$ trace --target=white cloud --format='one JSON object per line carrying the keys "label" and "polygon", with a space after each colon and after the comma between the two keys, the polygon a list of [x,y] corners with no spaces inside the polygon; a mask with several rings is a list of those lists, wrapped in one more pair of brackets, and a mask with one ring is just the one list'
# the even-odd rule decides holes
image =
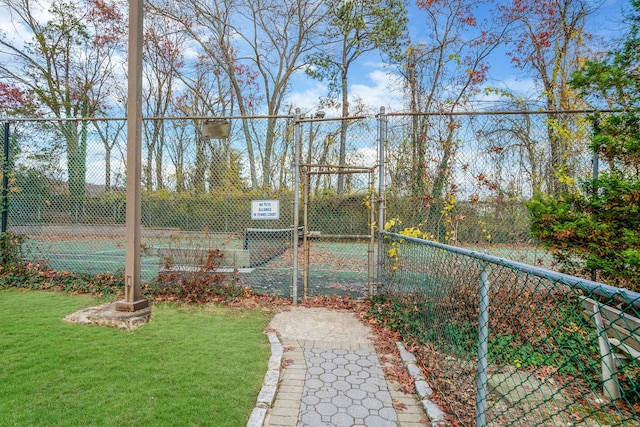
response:
{"label": "white cloud", "polygon": [[[33,35],[31,31],[27,26],[23,24],[21,19],[4,4],[0,6],[0,28],[5,39],[19,49],[24,47],[25,42],[30,41]],[[36,21],[42,22],[46,22],[51,16],[47,9],[50,7],[50,1],[46,0],[41,2],[36,2],[30,3],[30,12]],[[15,58],[8,53],[5,47],[0,50],[0,61],[6,64],[12,64]]]}
{"label": "white cloud", "polygon": [[378,69],[367,74],[371,84],[360,83],[351,85],[350,90],[350,99],[360,99],[368,106],[376,110],[380,107],[388,108],[393,111],[397,111],[402,109],[403,95],[401,86],[398,81],[398,77],[392,73]]}
{"label": "white cloud", "polygon": [[[358,73],[363,70],[353,69],[351,81],[359,81],[350,85],[349,90],[350,101],[354,104],[358,100],[365,104],[370,111],[376,111],[381,107],[389,108],[396,111],[402,109],[402,88],[398,82],[396,76],[381,69],[375,69],[359,78]],[[293,92],[287,97],[287,102],[304,112],[313,112],[318,108],[319,100],[327,95],[327,87],[325,83],[316,81],[307,77],[297,79],[293,86]],[[340,109],[333,110],[325,108],[327,116],[340,116]]]}
{"label": "white cloud", "polygon": [[[32,35],[31,31],[23,24],[21,19],[5,5],[1,5],[0,8],[0,27],[6,35],[9,40],[20,46],[27,40],[31,39]],[[50,3],[46,1],[41,3],[36,3],[30,4],[31,7],[30,12],[36,21],[45,22],[52,17],[48,11]]]}
{"label": "white cloud", "polygon": [[522,78],[511,76],[499,82],[501,83],[497,85],[497,87],[504,90],[507,90],[512,93],[516,94],[521,97],[526,98],[531,94],[537,92],[536,85],[536,81],[532,78]]}
{"label": "white cloud", "polygon": [[326,84],[314,80],[310,78],[302,78],[299,83],[295,85],[293,92],[287,97],[287,103],[301,109],[302,112],[310,112],[314,111],[318,108],[319,100],[326,96],[328,90]]}

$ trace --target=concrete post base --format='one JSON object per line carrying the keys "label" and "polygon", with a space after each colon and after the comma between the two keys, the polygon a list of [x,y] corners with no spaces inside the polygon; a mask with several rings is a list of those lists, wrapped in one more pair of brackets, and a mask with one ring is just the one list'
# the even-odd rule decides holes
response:
{"label": "concrete post base", "polygon": [[136,301],[130,302],[123,300],[115,302],[116,310],[122,312],[135,312],[146,308],[150,305],[148,300],[144,299]]}

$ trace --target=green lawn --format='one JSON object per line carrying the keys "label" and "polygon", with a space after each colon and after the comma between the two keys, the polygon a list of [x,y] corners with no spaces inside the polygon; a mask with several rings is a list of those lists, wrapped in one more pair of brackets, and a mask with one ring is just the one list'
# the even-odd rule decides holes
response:
{"label": "green lawn", "polygon": [[55,292],[0,290],[0,426],[244,426],[256,401],[267,366],[269,347],[263,331],[270,317],[261,311],[218,308],[200,308],[159,305],[153,306],[152,322],[133,331],[123,331],[110,328],[66,323],[62,318],[78,309],[99,304],[95,299]]}

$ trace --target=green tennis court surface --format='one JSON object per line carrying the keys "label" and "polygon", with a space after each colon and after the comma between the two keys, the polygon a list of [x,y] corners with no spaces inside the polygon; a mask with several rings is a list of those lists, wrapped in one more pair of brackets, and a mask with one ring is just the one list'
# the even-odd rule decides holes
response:
{"label": "green tennis court surface", "polygon": [[[81,237],[53,238],[49,236],[30,237],[24,245],[26,258],[44,262],[50,267],[56,270],[90,274],[103,273],[110,273],[124,269],[126,241],[124,237]],[[243,244],[242,239],[232,236],[219,236],[215,238],[171,237],[167,238],[157,237],[143,240],[141,246],[141,280],[151,280],[157,276],[162,259],[163,250],[167,248],[179,248],[183,247],[200,248],[204,251],[209,249],[234,248],[241,248]]]}
{"label": "green tennis court surface", "polygon": [[[160,232],[143,235],[140,251],[141,255],[141,280],[152,281],[162,272],[194,272],[203,264],[209,250],[218,250],[224,253],[224,258],[218,258],[216,272],[233,275],[237,271],[235,279],[242,285],[249,286],[258,292],[287,297],[291,295],[293,263],[290,232],[260,235],[234,234],[196,235],[183,233]],[[68,231],[57,235],[42,234],[29,237],[24,246],[26,258],[44,262],[54,270],[93,274],[115,273],[124,269],[126,240],[124,235],[88,235],[84,229],[82,234],[74,235]],[[331,294],[359,296],[365,296],[367,292],[368,266],[368,240],[353,241],[312,239],[309,243],[308,292],[309,296]],[[469,249],[526,263],[549,266],[553,262],[549,253],[535,246],[496,246],[491,248],[464,246]],[[417,290],[429,285],[432,278],[424,277],[420,266],[416,265],[415,276],[411,282]],[[298,250],[298,295],[303,295],[303,276],[304,254],[301,246]],[[408,253],[403,256],[403,262],[423,263]],[[374,245],[373,263],[377,263],[377,245]]]}

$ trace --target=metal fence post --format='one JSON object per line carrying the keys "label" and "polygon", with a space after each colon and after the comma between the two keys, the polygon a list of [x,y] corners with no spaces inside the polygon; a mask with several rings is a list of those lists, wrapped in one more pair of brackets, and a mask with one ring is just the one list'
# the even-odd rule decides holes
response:
{"label": "metal fence post", "polygon": [[297,305],[298,293],[298,242],[299,212],[300,184],[300,151],[302,140],[302,136],[300,118],[300,109],[296,109],[294,127],[294,155],[293,164],[294,172],[293,195],[293,230],[292,234],[293,238],[292,258],[292,303]]}
{"label": "metal fence post", "polygon": [[488,351],[489,323],[489,289],[490,285],[489,278],[489,267],[485,264],[480,274],[480,281],[479,294],[480,298],[479,309],[478,350],[477,371],[477,385],[476,414],[475,419],[477,427],[482,427],[486,425],[487,383]]}
{"label": "metal fence post", "polygon": [[[592,164],[592,179],[594,182],[594,192],[598,192],[596,188],[595,183],[599,176],[599,148],[595,148],[593,153]],[[590,277],[592,281],[597,281],[597,271],[592,269]],[[594,133],[597,132],[597,121],[596,123],[596,129],[594,129]]]}
{"label": "metal fence post", "polygon": [[379,170],[378,211],[378,217],[377,221],[378,231],[378,248],[377,277],[376,281],[379,285],[382,280],[382,272],[384,260],[384,255],[383,234],[384,230],[385,192],[385,144],[387,140],[387,118],[385,114],[385,108],[381,106],[378,118],[378,132]]}
{"label": "metal fence post", "polygon": [[7,232],[8,212],[9,208],[8,193],[8,185],[9,163],[9,146],[10,132],[9,123],[7,120],[4,124],[4,141],[3,146],[4,150],[2,187],[2,206],[1,229],[2,234]]}

